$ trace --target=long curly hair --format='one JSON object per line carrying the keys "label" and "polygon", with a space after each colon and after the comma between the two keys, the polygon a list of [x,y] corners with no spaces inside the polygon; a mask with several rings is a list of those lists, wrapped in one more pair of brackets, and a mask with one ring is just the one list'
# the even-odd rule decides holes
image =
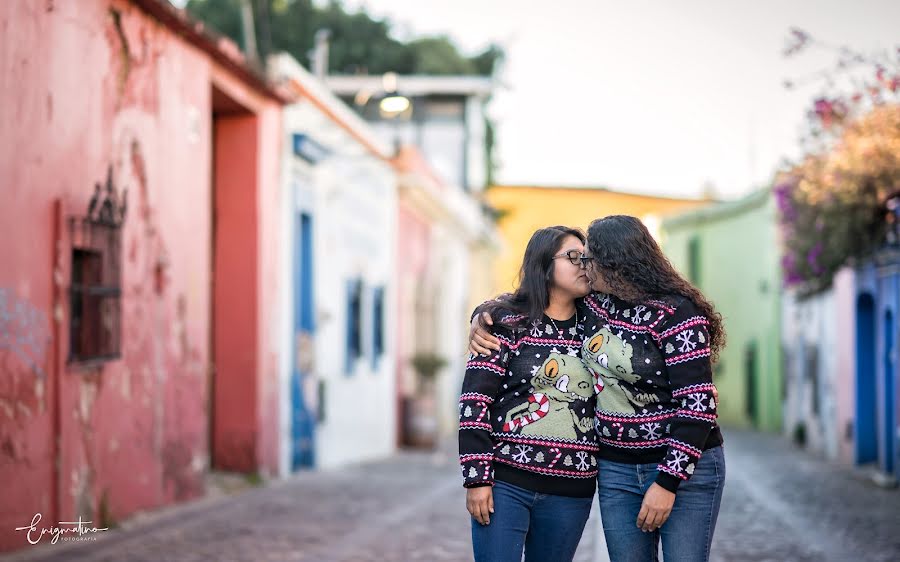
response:
{"label": "long curly hair", "polygon": [[[488,312],[497,321],[496,316],[510,312],[524,316],[529,321],[540,320],[549,304],[555,263],[553,257],[560,249],[565,238],[573,235],[583,244],[587,241],[582,230],[565,226],[552,226],[536,230],[527,244],[519,276],[518,288],[512,293],[506,293],[483,305],[477,310],[480,324],[482,321],[480,312]],[[518,322],[507,322],[507,326],[514,327],[524,324],[524,319]]]}
{"label": "long curly hair", "polygon": [[726,337],[722,318],[713,305],[698,289],[680,275],[662,251],[644,224],[636,217],[624,215],[614,215],[592,221],[588,229],[587,244],[594,271],[601,274],[615,296],[627,301],[636,303],[654,299],[666,300],[678,295],[690,300],[708,320],[712,362],[717,362],[720,350],[724,348]]}

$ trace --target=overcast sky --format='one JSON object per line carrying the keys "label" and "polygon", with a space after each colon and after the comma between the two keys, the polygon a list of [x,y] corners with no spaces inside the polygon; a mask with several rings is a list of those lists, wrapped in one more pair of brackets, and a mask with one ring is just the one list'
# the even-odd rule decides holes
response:
{"label": "overcast sky", "polygon": [[783,79],[806,74],[835,60],[831,54],[813,51],[793,60],[780,56],[790,26],[799,26],[825,41],[868,51],[900,44],[900,0],[634,0],[629,2],[601,0],[455,0],[451,2],[414,0],[348,0],[348,7],[366,6],[372,14],[393,20],[401,37],[438,33],[448,33],[466,53],[473,53],[495,40],[506,48],[509,57],[501,77],[504,85],[490,107],[499,124],[500,182],[507,183],[598,185],[622,190],[673,195],[698,195],[704,182],[712,182],[722,197],[735,197],[767,182],[783,157],[796,157],[804,113],[817,88],[788,92],[782,86]]}

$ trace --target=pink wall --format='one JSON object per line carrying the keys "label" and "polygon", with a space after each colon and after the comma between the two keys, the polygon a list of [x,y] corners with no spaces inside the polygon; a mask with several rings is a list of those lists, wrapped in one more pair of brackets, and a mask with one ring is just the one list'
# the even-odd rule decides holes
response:
{"label": "pink wall", "polygon": [[[838,456],[841,461],[851,466],[854,462],[855,442],[844,432],[847,425],[855,420],[856,387],[855,378],[856,329],[846,329],[840,337],[836,338],[836,377],[834,393],[837,418],[837,428]],[[852,327],[856,326],[855,309],[855,274],[850,268],[844,268],[834,278],[834,295],[836,310],[836,326]]]}
{"label": "pink wall", "polygon": [[[231,165],[234,170],[256,157],[249,190],[256,196],[256,220],[246,219],[240,227],[258,230],[228,239],[233,245],[252,240],[244,267],[255,263],[258,269],[240,275],[238,282],[257,291],[238,319],[250,319],[242,340],[226,340],[237,356],[224,366],[244,365],[250,384],[247,395],[226,398],[225,405],[256,414],[235,423],[241,434],[256,434],[251,468],[273,473],[277,465],[277,371],[272,346],[276,321],[277,175],[279,105],[211,61],[210,56],[125,1],[94,0],[50,3],[12,0],[0,2],[0,178],[4,178],[0,211],[0,354],[0,478],[4,509],[0,511],[0,551],[27,547],[23,534],[13,532],[40,511],[47,526],[79,516],[97,521],[102,507],[116,520],[138,511],[201,495],[209,457],[208,378],[211,332],[212,84],[256,114],[256,147],[266,155],[243,155]],[[84,214],[95,182],[103,181],[111,165],[117,186],[128,190],[128,211],[123,236],[122,359],[81,371],[68,366],[68,289],[71,253],[66,218]],[[245,306],[245,296],[233,290],[222,297],[236,307]],[[52,468],[58,454],[59,474]]]}
{"label": "pink wall", "polygon": [[257,178],[260,187],[257,192],[259,218],[257,284],[259,288],[258,303],[257,358],[259,415],[257,421],[260,433],[257,462],[259,471],[266,476],[275,476],[278,472],[279,458],[279,353],[281,304],[278,297],[280,293],[280,244],[288,242],[280,239],[280,165],[282,134],[281,106],[268,102],[257,110],[259,128]]}
{"label": "pink wall", "polygon": [[[397,336],[395,340],[397,348],[397,381],[398,417],[404,413],[399,403],[404,397],[404,387],[415,375],[408,361],[414,351],[413,344],[415,327],[406,325],[407,319],[414,318],[415,308],[416,282],[425,277],[429,258],[430,234],[430,225],[426,220],[409,207],[409,204],[401,200],[398,206],[398,256],[397,265],[398,293]],[[403,420],[398,418],[398,443],[402,441]]]}

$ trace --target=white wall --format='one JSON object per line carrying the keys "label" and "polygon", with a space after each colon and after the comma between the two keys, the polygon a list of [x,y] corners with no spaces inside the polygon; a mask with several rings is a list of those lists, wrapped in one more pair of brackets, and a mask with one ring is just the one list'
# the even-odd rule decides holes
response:
{"label": "white wall", "polygon": [[[796,425],[802,421],[806,426],[807,445],[810,449],[823,452],[831,459],[838,458],[838,443],[845,429],[838,424],[836,393],[841,391],[837,369],[838,363],[837,350],[842,347],[838,339],[838,313],[834,291],[830,290],[800,302],[791,291],[785,291],[783,302],[782,332],[787,390],[784,408],[784,430],[786,435],[792,436]],[[808,376],[805,355],[808,345],[818,346],[818,384],[814,384],[814,379]],[[818,393],[819,411],[816,415],[813,410],[814,393]]]}
{"label": "white wall", "polygon": [[[393,451],[396,427],[395,377],[394,373],[395,355],[391,329],[394,325],[396,221],[396,190],[393,173],[385,164],[361,157],[326,161],[317,171],[317,183],[323,187],[318,194],[315,249],[317,261],[316,284],[318,291],[316,298],[318,329],[316,342],[317,374],[326,384],[325,421],[318,428],[316,440],[319,465],[325,467],[387,455]],[[346,283],[353,279],[363,279],[362,354],[348,374],[345,369],[347,312]],[[385,287],[384,325],[385,351],[374,367],[370,357],[372,292],[375,287]]]}
{"label": "white wall", "polygon": [[476,97],[472,97],[467,100],[466,109],[466,125],[468,129],[468,171],[467,169],[470,191],[479,192],[483,190],[487,181],[487,163],[485,141],[486,128],[484,120],[485,112],[482,99]]}
{"label": "white wall", "polygon": [[[323,407],[324,421],[315,427],[315,452],[318,469],[387,456],[395,450],[396,416],[393,333],[395,304],[396,222],[397,207],[396,177],[389,164],[374,154],[346,130],[307,99],[284,108],[283,221],[282,230],[286,240],[293,241],[292,227],[298,207],[310,211],[313,217],[315,334],[312,385],[304,390],[314,396],[317,383],[324,383],[325,397]],[[283,254],[283,302],[288,313],[282,323],[283,353],[280,361],[282,389],[280,420],[282,426],[281,471],[287,474],[290,462],[290,378],[294,357],[292,271],[293,247],[289,243]],[[349,279],[363,280],[362,325],[363,354],[350,374],[345,372],[347,316],[346,287]],[[385,288],[384,319],[384,353],[373,367],[370,353],[372,334],[372,291],[376,286]],[[332,153],[314,166],[293,155],[292,134],[306,134]],[[363,122],[353,122],[352,112],[340,106],[334,112],[351,120],[351,126],[368,128]],[[302,80],[309,80],[309,75],[289,66]],[[329,104],[341,103],[334,98],[324,100]]]}

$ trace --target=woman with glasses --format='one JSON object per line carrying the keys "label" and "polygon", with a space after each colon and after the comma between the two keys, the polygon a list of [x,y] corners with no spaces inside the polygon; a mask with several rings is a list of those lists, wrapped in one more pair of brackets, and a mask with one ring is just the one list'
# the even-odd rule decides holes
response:
{"label": "woman with glasses", "polygon": [[467,490],[467,509],[471,513],[473,549],[476,561],[513,562],[527,561],[571,561],[590,513],[597,472],[597,439],[593,426],[595,388],[593,379],[580,358],[584,332],[584,313],[575,303],[591,291],[584,262],[584,234],[579,230],[558,226],[537,230],[527,245],[517,291],[484,304],[475,312],[484,312],[493,320],[491,331],[499,346],[485,356],[472,355],[468,361],[459,404],[459,447],[461,468]]}
{"label": "woman with glasses", "polygon": [[[665,560],[706,561],[708,556],[720,505],[725,475],[722,435],[716,423],[717,392],[712,382],[712,365],[726,340],[722,320],[711,303],[673,268],[643,224],[633,216],[612,216],[593,221],[588,230],[588,270],[594,292],[585,298],[586,319],[582,358],[597,380],[596,429],[599,445],[598,495],[605,536],[612,561],[656,561],[660,540]],[[471,348],[477,353],[496,346],[492,337],[480,331],[475,337]]]}

